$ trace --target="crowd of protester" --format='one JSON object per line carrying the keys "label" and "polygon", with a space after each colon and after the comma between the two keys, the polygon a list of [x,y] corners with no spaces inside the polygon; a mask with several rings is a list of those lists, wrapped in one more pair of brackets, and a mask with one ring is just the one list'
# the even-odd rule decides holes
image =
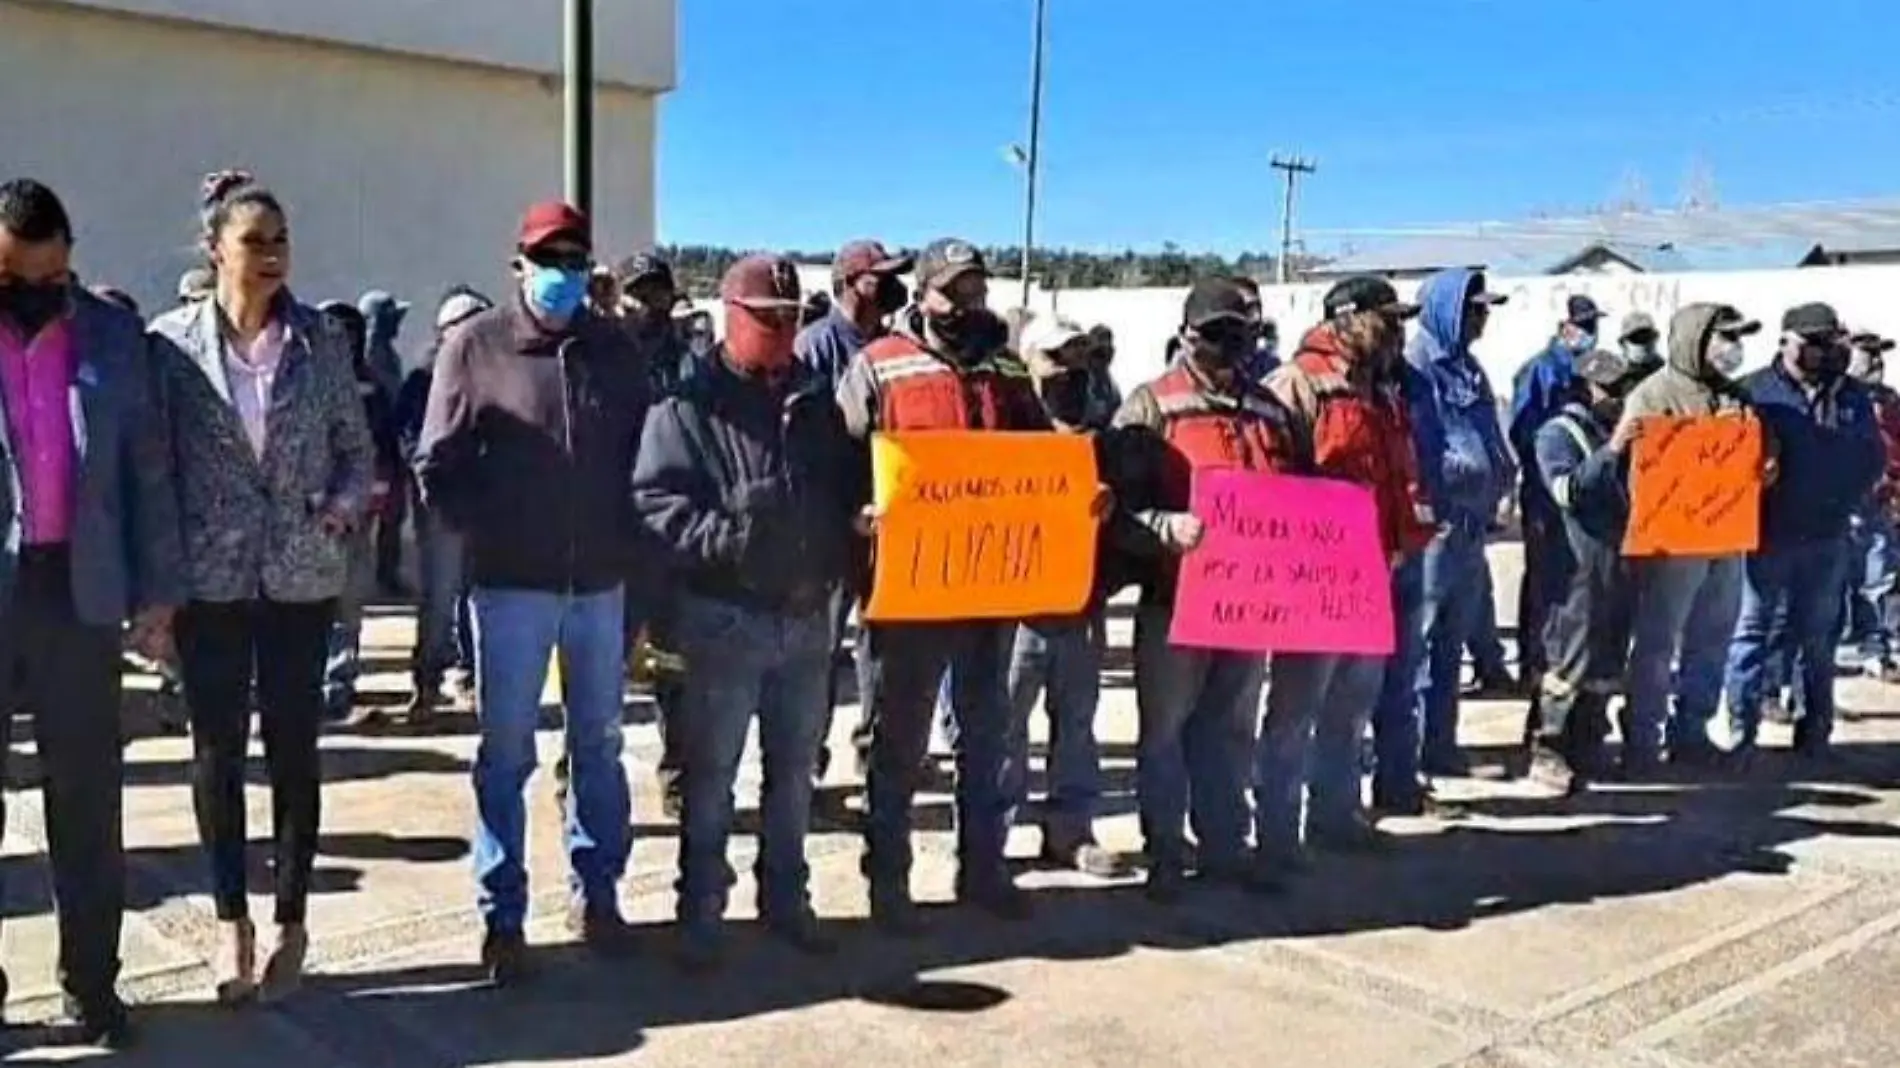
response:
{"label": "crowd of protester", "polygon": [[[1849,330],[1826,304],[1788,309],[1770,365],[1742,376],[1743,343],[1763,325],[1722,304],[1685,305],[1665,325],[1632,313],[1609,344],[1604,309],[1579,296],[1502,404],[1472,351],[1500,297],[1479,270],[1446,270],[1423,281],[1414,304],[1376,276],[1343,279],[1286,353],[1252,280],[1211,276],[1192,285],[1163,372],[1121,394],[1112,333],[1048,315],[992,313],[986,263],[971,243],[944,238],[909,256],[864,239],[839,249],[829,294],[804,295],[789,260],[748,255],[722,279],[722,340],[682,304],[668,263],[646,254],[605,266],[586,215],[559,201],[533,205],[521,222],[506,293],[451,287],[435,306],[420,358],[404,364],[407,303],[384,291],[312,307],[291,293],[290,209],[250,174],[210,175],[200,197],[203,265],[180,280],[177,306],[145,321],[122,291],[81,286],[71,268],[73,225],[55,192],[27,179],[0,184],[0,452],[5,458],[0,644],[7,708],[33,717],[44,782],[64,990],[85,1038],[122,1045],[132,1034],[115,986],[125,902],[119,716],[122,649],[160,673],[194,745],[193,800],[221,933],[216,996],[232,1005],[293,994],[310,945],[305,911],[321,813],[320,733],[388,714],[358,700],[364,603],[378,596],[416,603],[410,720],[468,701],[478,716],[473,853],[485,970],[501,986],[527,978],[526,793],[550,657],[558,655],[566,739],[559,774],[576,938],[612,954],[630,945],[617,891],[630,859],[631,800],[621,729],[629,672],[651,677],[664,750],[657,771],[680,836],[676,952],[691,972],[724,964],[735,780],[754,719],[763,760],[757,912],[770,934],[812,955],[837,947],[811,903],[805,841],[844,682],[855,676],[860,709],[851,737],[865,797],[863,870],[874,927],[914,936],[912,800],[933,777],[932,726],[952,736],[957,903],[1012,921],[1033,914],[1004,853],[1018,814],[1036,812],[1044,860],[1108,880],[1135,875],[1162,907],[1205,885],[1271,895],[1306,872],[1311,851],[1382,849],[1381,816],[1435,814],[1434,781],[1469,773],[1458,732],[1468,646],[1479,693],[1528,699],[1524,749],[1530,775],[1563,794],[1681,764],[1715,775],[1756,758],[1763,718],[1791,719],[1800,759],[1830,761],[1836,640],[1846,633],[1871,675],[1895,682],[1894,512],[1900,476],[1900,398],[1880,383],[1889,340]],[[869,458],[872,435],[926,430],[1037,431],[1086,436],[1097,457],[1095,586],[1083,611],[1053,619],[857,622],[880,529]],[[1392,582],[1396,650],[1388,656],[1210,651],[1169,642],[1181,561],[1207,533],[1189,495],[1194,473],[1218,467],[1340,480],[1369,490]],[[1765,434],[1760,548],[1724,557],[1627,558],[1631,453],[1657,415],[1757,419]],[[1103,849],[1094,830],[1103,777],[1095,733],[1111,599],[1133,589],[1139,857]],[[267,947],[248,914],[245,765],[254,714],[264,743],[276,888]],[[1498,639],[1486,545],[1514,504],[1526,544],[1515,678]],[[1048,718],[1047,795],[1031,808],[1029,720],[1039,704]]]}

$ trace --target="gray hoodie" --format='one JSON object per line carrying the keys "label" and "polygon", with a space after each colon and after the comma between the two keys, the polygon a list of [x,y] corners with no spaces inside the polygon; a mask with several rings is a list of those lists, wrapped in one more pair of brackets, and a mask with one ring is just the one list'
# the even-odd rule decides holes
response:
{"label": "gray hoodie", "polygon": [[1682,307],[1671,317],[1666,365],[1637,386],[1625,400],[1622,423],[1649,416],[1704,416],[1741,409],[1746,406],[1738,387],[1707,364],[1707,343],[1717,321],[1741,323],[1745,318],[1731,306],[1699,302]]}

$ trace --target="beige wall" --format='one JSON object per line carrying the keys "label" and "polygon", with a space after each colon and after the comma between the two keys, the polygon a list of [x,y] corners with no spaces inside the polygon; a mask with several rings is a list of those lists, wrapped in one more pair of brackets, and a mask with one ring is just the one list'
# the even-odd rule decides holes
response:
{"label": "beige wall", "polygon": [[[280,192],[292,216],[295,290],[312,302],[378,285],[427,304],[452,280],[499,287],[516,222],[526,202],[561,193],[561,101],[556,83],[534,75],[91,12],[74,7],[0,1],[0,172],[44,179],[65,197],[79,230],[78,266],[88,280],[121,284],[149,304],[172,291],[178,273],[194,263],[196,189],[205,170],[231,165],[251,169]],[[652,241],[655,100],[647,91],[606,90],[598,104],[596,206],[602,251],[615,254]]]}

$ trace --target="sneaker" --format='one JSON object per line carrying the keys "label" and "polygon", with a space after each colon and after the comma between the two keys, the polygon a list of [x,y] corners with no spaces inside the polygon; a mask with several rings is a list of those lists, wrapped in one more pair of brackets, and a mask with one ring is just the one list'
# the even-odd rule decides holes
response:
{"label": "sneaker", "polygon": [[925,927],[922,916],[910,895],[908,887],[901,884],[873,884],[870,894],[870,921],[887,935],[906,938],[916,937],[924,933]]}
{"label": "sneaker", "polygon": [[983,879],[972,885],[959,878],[955,898],[958,905],[979,909],[998,919],[1010,922],[1020,922],[1030,919],[1034,910],[1031,896],[1006,875]]}
{"label": "sneaker", "polygon": [[621,957],[631,955],[635,948],[635,930],[620,914],[617,904],[610,902],[597,905],[574,901],[569,907],[566,917],[566,930],[593,952],[608,957]]}
{"label": "sneaker", "polygon": [[1561,753],[1545,745],[1537,744],[1532,747],[1529,777],[1532,781],[1563,796],[1571,796],[1583,792],[1588,786],[1585,775]]}
{"label": "sneaker", "polygon": [[1057,868],[1074,871],[1099,879],[1115,879],[1124,877],[1131,873],[1131,867],[1123,857],[1101,846],[1089,838],[1068,841],[1052,836],[1045,830],[1041,859],[1046,863]]}
{"label": "sneaker", "polygon": [[65,1014],[72,1020],[75,1044],[101,1047],[108,1050],[117,1051],[128,1049],[135,1043],[136,1037],[126,1005],[115,993],[109,992],[103,997],[95,1000],[81,1001],[67,994],[63,1002]]}
{"label": "sneaker", "polygon": [[1794,725],[1795,717],[1792,710],[1779,694],[1772,694],[1763,698],[1761,705],[1761,715],[1764,722],[1784,726]]}
{"label": "sneaker", "polygon": [[503,987],[517,985],[528,977],[527,943],[522,933],[491,931],[484,937],[479,958],[492,986]]}
{"label": "sneaker", "polygon": [[831,956],[838,952],[839,942],[825,931],[822,921],[809,908],[781,916],[768,916],[765,921],[765,929],[771,936],[801,953],[811,956]]}

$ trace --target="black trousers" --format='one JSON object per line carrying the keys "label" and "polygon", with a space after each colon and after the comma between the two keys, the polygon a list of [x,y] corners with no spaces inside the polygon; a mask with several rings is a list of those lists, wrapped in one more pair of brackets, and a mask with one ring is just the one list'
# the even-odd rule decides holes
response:
{"label": "black trousers", "polygon": [[14,587],[0,621],[0,734],[0,771],[4,768],[15,710],[32,717],[41,773],[47,842],[59,936],[59,979],[65,991],[82,1005],[93,1004],[111,994],[121,966],[119,950],[125,899],[123,835],[123,760],[120,730],[120,628],[91,625],[79,621],[72,603],[70,557],[64,547],[22,549]]}
{"label": "black trousers", "polygon": [[317,844],[320,809],[319,739],[324,711],[322,684],[335,602],[288,603],[254,600],[228,603],[192,602],[180,613],[177,632],[194,747],[194,803],[201,842],[209,857],[216,915],[226,922],[247,917],[245,772],[254,684],[272,801],[275,922],[302,924]]}

